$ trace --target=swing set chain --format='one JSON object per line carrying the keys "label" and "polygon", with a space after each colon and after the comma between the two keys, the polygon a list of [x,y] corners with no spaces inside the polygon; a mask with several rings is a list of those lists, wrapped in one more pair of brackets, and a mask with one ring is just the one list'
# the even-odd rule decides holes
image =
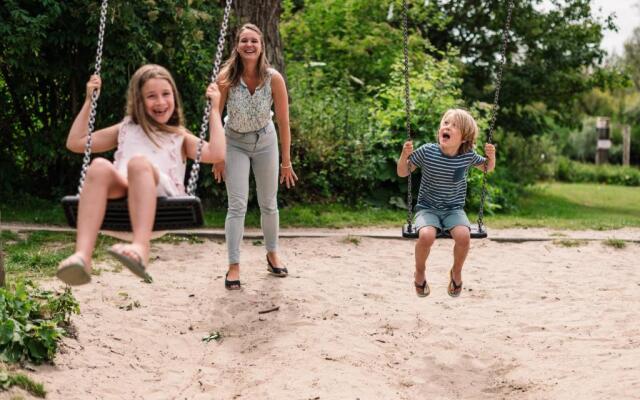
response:
{"label": "swing set chain", "polygon": [[[411,118],[410,88],[409,77],[409,67],[408,44],[408,4],[407,0],[403,0],[403,44],[404,66],[404,77],[405,85],[404,89],[406,122],[405,122],[408,141],[412,139],[411,128],[410,124]],[[408,182],[407,199],[407,223],[410,229],[413,215],[412,210],[412,179],[411,166],[409,160],[407,160],[407,166],[409,173],[407,177]]]}
{"label": "swing set chain", "polygon": [[[91,97],[91,105],[87,130],[87,139],[85,147],[82,170],[78,187],[78,195],[81,194],[89,164],[91,159],[92,136],[95,126],[95,119],[99,94],[98,90],[94,90]],[[106,18],[108,6],[108,0],[103,0],[101,6],[98,39],[94,74],[99,76],[101,69],[103,47],[106,22]]]}
{"label": "swing set chain", "polygon": [[[208,130],[210,113],[212,108],[211,102],[208,98],[204,111],[199,134],[200,139],[197,147],[196,158],[192,167],[187,187],[187,194],[194,197],[197,184],[200,167],[200,163],[204,141]],[[215,82],[219,71],[226,38],[226,33],[228,26],[228,22],[232,4],[232,0],[227,0],[224,12],[223,21],[221,26],[217,48],[210,83]]]}
{"label": "swing set chain", "polygon": [[[494,132],[497,116],[497,112],[499,108],[499,97],[502,81],[503,71],[506,59],[506,51],[508,43],[508,35],[510,27],[514,2],[513,0],[509,0],[507,17],[503,33],[501,54],[498,71],[495,82],[495,90],[494,101],[491,114],[491,119],[487,136],[487,143],[493,143],[493,130]],[[484,170],[482,184],[481,198],[480,207],[478,215],[478,225],[479,231],[482,231],[484,211],[484,207],[486,196],[486,186],[488,163],[488,158],[486,158],[484,164]]]}

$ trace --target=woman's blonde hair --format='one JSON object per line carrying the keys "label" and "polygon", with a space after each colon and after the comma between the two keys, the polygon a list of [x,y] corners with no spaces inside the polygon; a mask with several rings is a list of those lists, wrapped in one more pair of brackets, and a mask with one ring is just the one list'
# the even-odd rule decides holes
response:
{"label": "woman's blonde hair", "polygon": [[478,133],[478,127],[476,122],[470,113],[463,109],[450,109],[446,111],[441,120],[441,126],[445,119],[450,118],[455,126],[460,130],[463,142],[458,150],[458,154],[463,154],[472,150],[475,146]]}
{"label": "woman's blonde hair", "polygon": [[270,65],[265,55],[265,44],[264,37],[261,31],[256,25],[249,23],[245,23],[237,32],[235,36],[233,48],[229,57],[222,67],[217,79],[217,83],[221,86],[231,87],[237,85],[243,72],[243,64],[237,50],[241,34],[246,30],[251,30],[258,34],[260,38],[261,48],[261,52],[258,59],[257,70],[261,82],[264,82],[268,75],[268,69]]}
{"label": "woman's blonde hair", "polygon": [[[184,119],[183,110],[180,96],[173,78],[168,70],[161,66],[153,64],[147,64],[140,67],[133,75],[129,83],[127,95],[126,115],[130,116],[133,122],[141,126],[147,136],[157,145],[153,137],[160,132],[177,133],[183,133]],[[156,121],[147,114],[145,109],[142,89],[146,82],[153,78],[166,80],[172,88],[174,100],[174,112],[170,117],[166,124],[161,124]]]}

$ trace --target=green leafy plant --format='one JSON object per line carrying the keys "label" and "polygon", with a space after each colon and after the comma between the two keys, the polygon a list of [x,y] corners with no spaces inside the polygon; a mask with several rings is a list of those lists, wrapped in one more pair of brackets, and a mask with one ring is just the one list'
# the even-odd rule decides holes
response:
{"label": "green leafy plant", "polygon": [[79,305],[71,293],[70,289],[66,289],[64,293],[58,294],[41,290],[33,283],[29,281],[18,281],[13,288],[0,288],[0,360],[12,363],[28,361],[38,364],[47,361],[51,361],[55,356],[59,341],[66,331],[63,327],[69,323],[69,318],[72,313],[79,313]]}

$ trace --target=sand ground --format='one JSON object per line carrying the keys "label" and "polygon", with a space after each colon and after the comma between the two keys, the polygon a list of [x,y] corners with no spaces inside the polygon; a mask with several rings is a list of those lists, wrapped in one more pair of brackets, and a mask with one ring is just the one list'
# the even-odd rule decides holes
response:
{"label": "sand ground", "polygon": [[[356,236],[359,232],[337,231],[330,237],[281,238],[281,256],[291,273],[287,279],[267,275],[264,247],[256,238],[244,241],[242,251],[242,291],[225,291],[226,251],[223,240],[207,239],[202,243],[154,244],[150,270],[155,282],[146,285],[111,259],[96,265],[102,272],[90,284],[73,289],[81,305],[81,314],[73,317],[78,337],[65,339],[54,365],[39,366],[28,373],[48,389],[47,399],[407,399],[638,399],[640,382],[640,242],[628,242],[623,250],[607,246],[603,240],[567,242],[567,238],[610,239],[640,239],[640,229],[605,232],[554,232],[542,229],[494,231],[493,238],[556,238],[566,242],[475,240],[463,271],[464,289],[460,298],[450,298],[446,293],[453,241],[438,240],[428,261],[428,279],[432,292],[428,298],[417,298],[412,285],[414,241]],[[221,340],[202,341],[217,332]],[[50,282],[53,287],[63,287],[56,281]],[[279,310],[260,314],[277,306]]]}

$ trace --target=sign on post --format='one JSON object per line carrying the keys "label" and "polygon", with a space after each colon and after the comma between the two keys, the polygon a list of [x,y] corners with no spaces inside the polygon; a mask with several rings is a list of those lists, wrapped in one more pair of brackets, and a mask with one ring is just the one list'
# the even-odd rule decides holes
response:
{"label": "sign on post", "polygon": [[608,163],[608,151],[611,146],[611,141],[609,137],[609,118],[605,117],[597,117],[596,124],[596,131],[598,135],[596,158],[595,160],[597,165],[604,164]]}

